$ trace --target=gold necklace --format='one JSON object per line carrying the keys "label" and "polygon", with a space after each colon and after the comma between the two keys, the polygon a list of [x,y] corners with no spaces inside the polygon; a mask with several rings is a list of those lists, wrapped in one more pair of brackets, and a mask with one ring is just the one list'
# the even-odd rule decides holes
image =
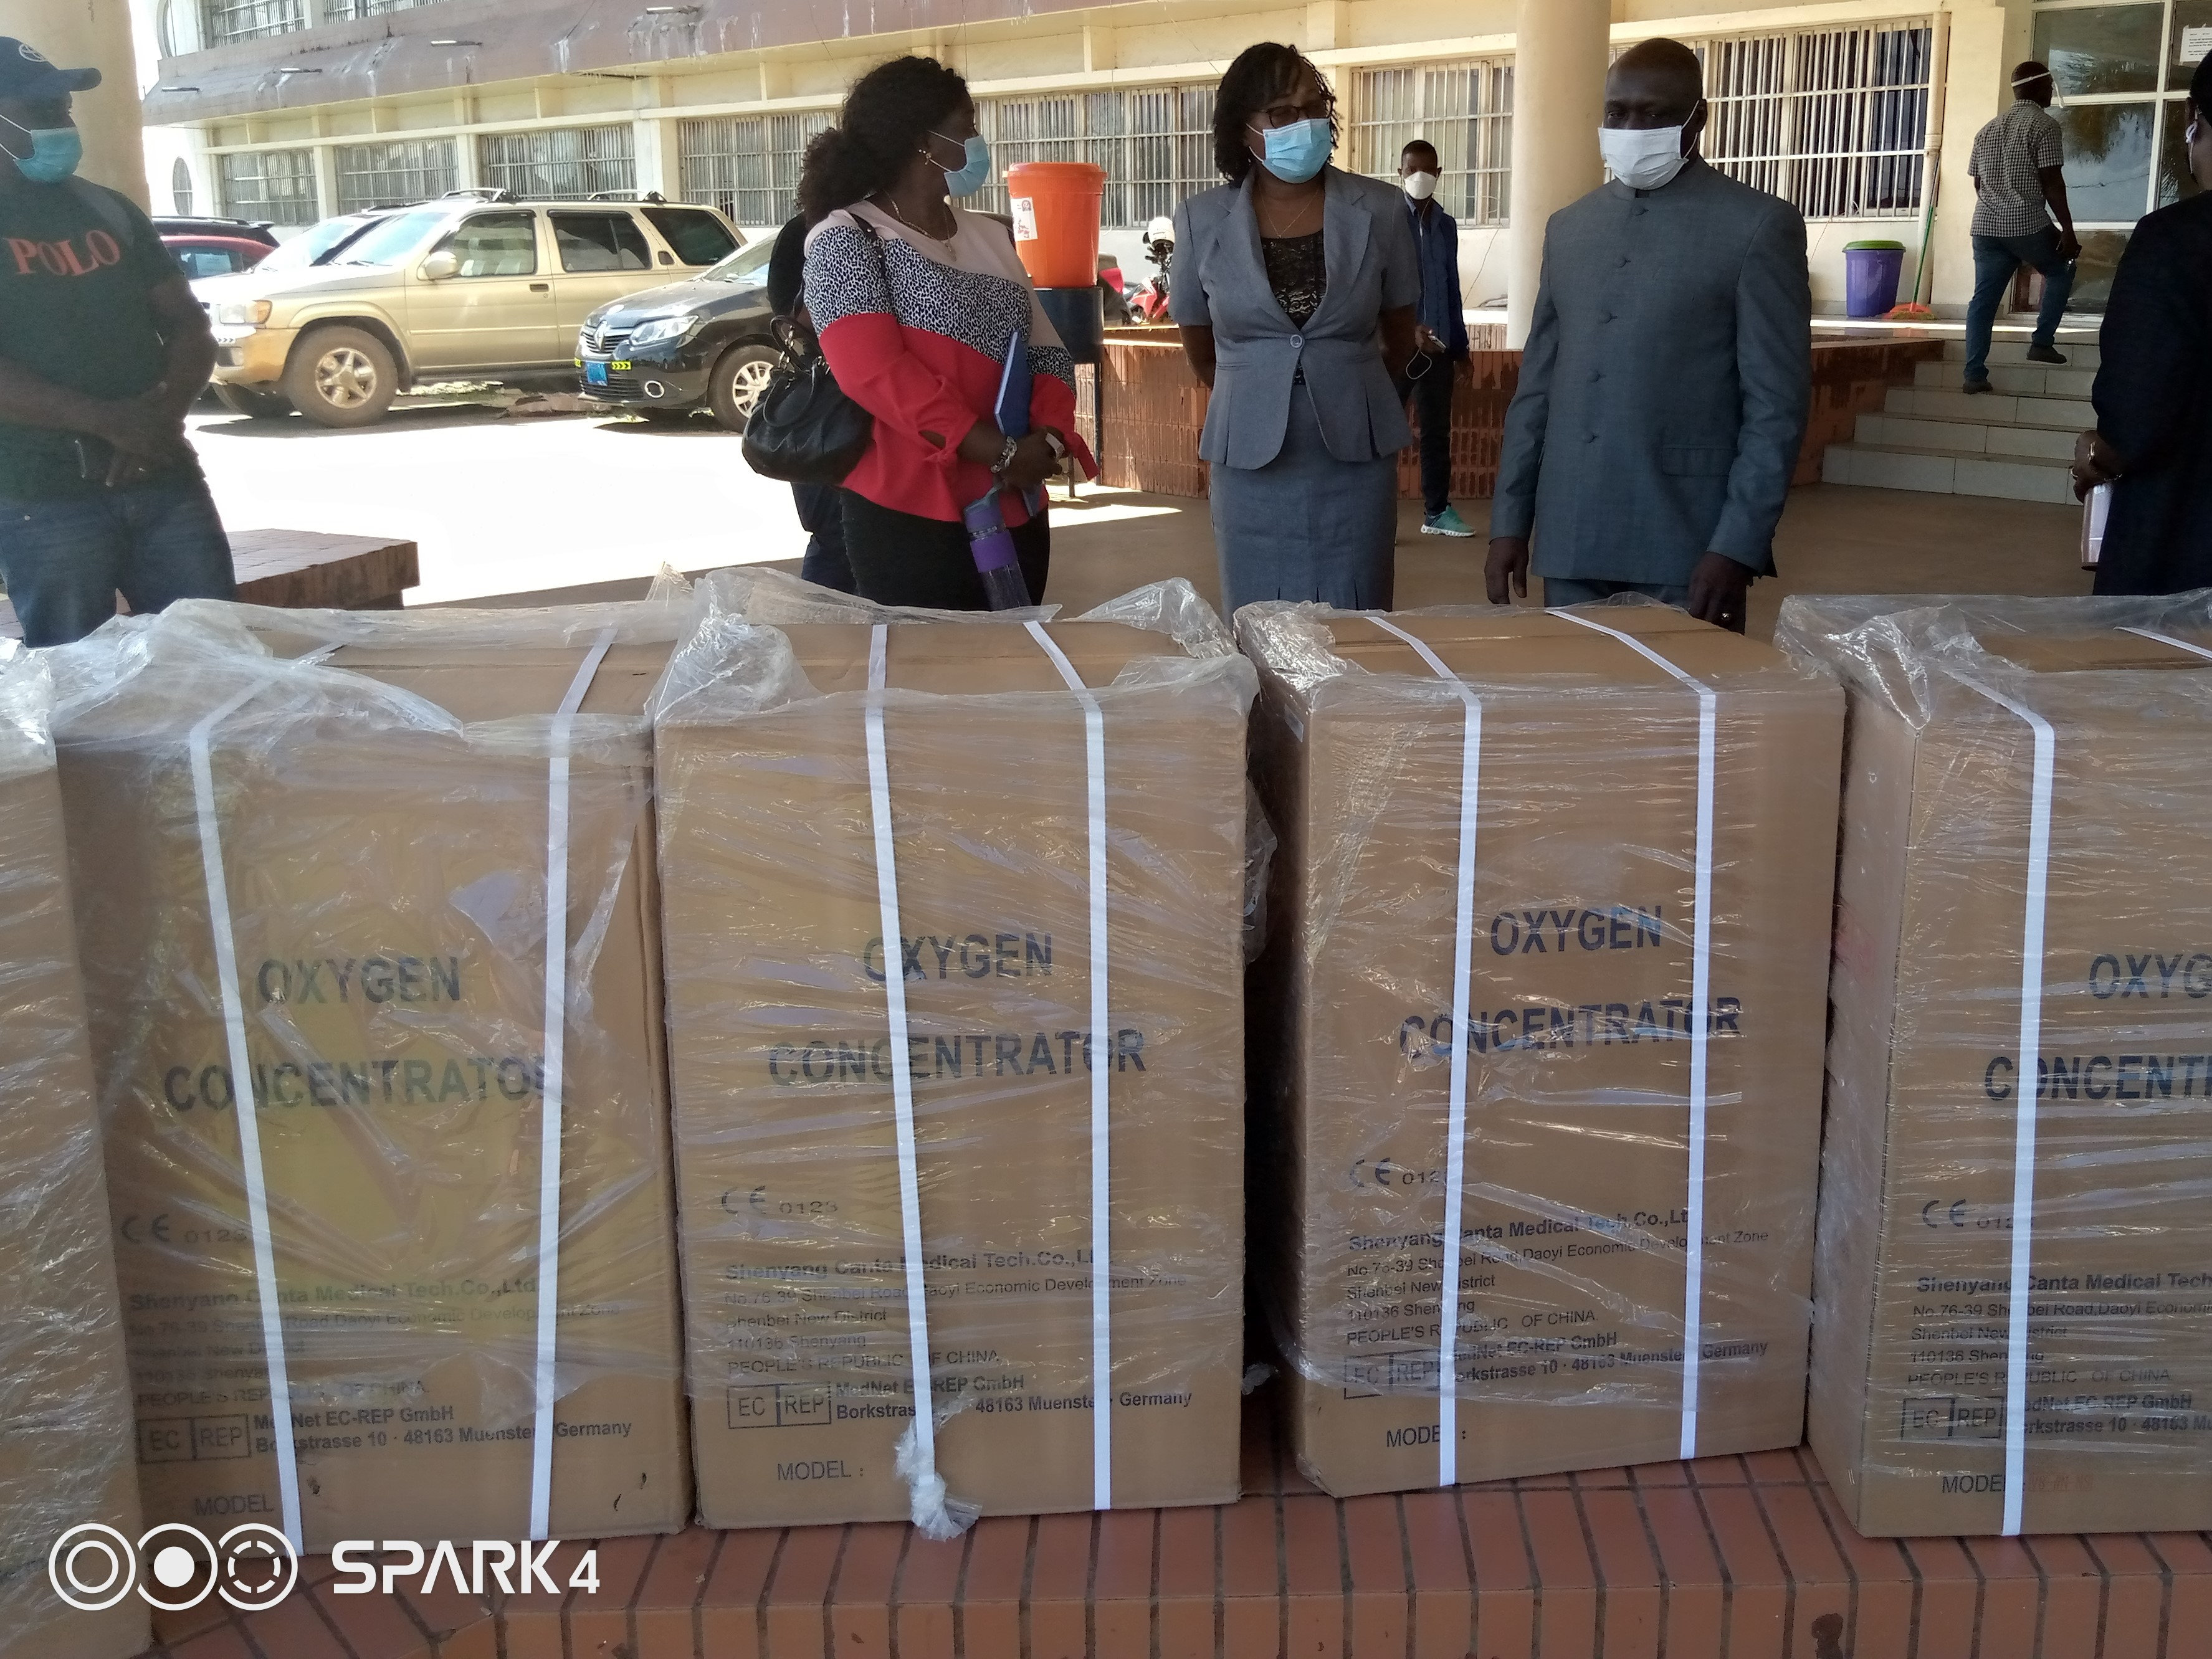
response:
{"label": "gold necklace", "polygon": [[[957,237],[958,228],[957,216],[953,216],[951,233],[940,236],[926,230],[909,221],[899,208],[894,198],[887,192],[880,192],[884,206],[902,224],[917,234],[947,248]],[[949,203],[945,205],[949,215],[954,215]]]}
{"label": "gold necklace", "polygon": [[1325,191],[1315,194],[1289,227],[1282,228],[1273,240],[1289,240],[1304,225],[1307,216],[1316,203],[1325,202]]}

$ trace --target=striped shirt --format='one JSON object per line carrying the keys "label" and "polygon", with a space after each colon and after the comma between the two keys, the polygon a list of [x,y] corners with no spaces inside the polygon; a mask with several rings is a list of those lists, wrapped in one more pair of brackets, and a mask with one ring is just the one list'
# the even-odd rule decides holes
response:
{"label": "striped shirt", "polygon": [[1979,184],[1979,194],[1970,228],[1976,236],[2015,238],[2036,234],[2051,226],[2039,175],[2040,169],[2063,166],[2064,156],[2062,127],[2042,106],[2022,98],[1979,131],[1972,147],[1970,173]]}

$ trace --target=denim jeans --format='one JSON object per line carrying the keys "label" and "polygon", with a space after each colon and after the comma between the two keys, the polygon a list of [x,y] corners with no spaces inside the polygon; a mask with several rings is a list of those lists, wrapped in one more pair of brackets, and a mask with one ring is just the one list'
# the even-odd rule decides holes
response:
{"label": "denim jeans", "polygon": [[29,646],[52,646],[82,638],[116,613],[115,595],[119,590],[135,614],[149,614],[183,597],[233,599],[235,586],[229,545],[205,482],[191,477],[51,499],[0,499],[0,574]]}
{"label": "denim jeans", "polygon": [[1967,316],[1965,380],[1973,382],[1987,379],[1987,359],[1996,319],[2019,266],[2028,265],[2045,277],[2045,290],[2033,340],[2041,345],[2052,345],[2072,291],[2075,265],[2060,256],[2056,228],[2047,228],[2038,234],[2015,238],[1972,236],[1976,283]]}

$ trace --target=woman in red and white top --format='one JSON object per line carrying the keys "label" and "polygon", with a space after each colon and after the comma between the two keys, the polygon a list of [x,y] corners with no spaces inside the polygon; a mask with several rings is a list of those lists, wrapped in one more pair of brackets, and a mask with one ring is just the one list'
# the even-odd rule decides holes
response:
{"label": "woman in red and white top", "polygon": [[[873,443],[843,483],[845,539],[860,593],[883,603],[970,610],[987,607],[962,517],[963,508],[996,489],[1032,599],[1042,599],[1049,563],[1048,525],[1026,511],[1022,492],[1039,487],[1072,450],[1088,474],[1097,470],[1074,430],[1073,364],[1035,295],[1008,229],[1000,219],[955,207],[948,198],[977,191],[989,179],[989,159],[964,79],[934,59],[904,56],[876,66],[850,88],[838,123],[809,144],[798,194],[810,223],[805,264],[806,307],[838,385],[875,418]],[[1002,434],[994,417],[1010,342],[1018,331],[1025,339],[1031,390],[1031,432],[1018,440]]]}

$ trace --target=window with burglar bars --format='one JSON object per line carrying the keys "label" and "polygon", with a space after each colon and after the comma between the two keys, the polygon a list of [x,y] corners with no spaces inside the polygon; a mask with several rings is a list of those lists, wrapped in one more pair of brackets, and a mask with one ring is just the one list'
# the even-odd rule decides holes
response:
{"label": "window with burglar bars", "polygon": [[678,122],[678,189],[686,203],[717,207],[740,226],[766,227],[782,224],[796,210],[796,192],[805,146],[833,121],[835,112],[828,109],[757,116],[699,118]]}
{"label": "window with burglar bars", "polygon": [[1913,216],[1922,206],[1932,67],[1932,30],[1925,22],[1909,21],[1692,42],[1704,63],[1710,118],[1702,148],[1705,157],[1728,175],[1792,201],[1808,220]]}
{"label": "window with burglar bars", "polygon": [[1220,181],[1212,160],[1213,87],[1170,86],[978,100],[978,127],[993,146],[995,178],[965,204],[984,211],[1008,212],[1005,169],[1024,161],[1088,161],[1106,170],[1102,218],[1105,228],[1140,228],[1155,217],[1170,216],[1182,200]]}
{"label": "window with burglar bars", "polygon": [[287,225],[308,225],[319,218],[312,153],[304,149],[225,153],[216,157],[221,210],[227,216]]}
{"label": "window with burglar bars", "polygon": [[599,192],[635,191],[634,128],[623,125],[581,128],[561,128],[483,136],[478,142],[479,173],[483,185],[507,190],[520,200],[583,200]]}
{"label": "window with burglar bars", "polygon": [[203,36],[208,45],[214,46],[297,31],[307,27],[305,0],[203,0]]}
{"label": "window with burglar bars", "polygon": [[331,21],[361,19],[411,9],[417,6],[431,3],[433,0],[325,0],[325,17]]}
{"label": "window with burglar bars", "polygon": [[1436,146],[1440,170],[1436,200],[1463,224],[1497,226],[1509,223],[1514,73],[1510,60],[1468,60],[1358,70],[1353,76],[1350,135],[1352,170],[1395,180],[1403,145],[1417,137]]}
{"label": "window with burglar bars", "polygon": [[379,206],[407,204],[439,197],[456,187],[457,179],[455,154],[453,140],[438,139],[399,141],[337,147],[335,155],[338,213]]}

